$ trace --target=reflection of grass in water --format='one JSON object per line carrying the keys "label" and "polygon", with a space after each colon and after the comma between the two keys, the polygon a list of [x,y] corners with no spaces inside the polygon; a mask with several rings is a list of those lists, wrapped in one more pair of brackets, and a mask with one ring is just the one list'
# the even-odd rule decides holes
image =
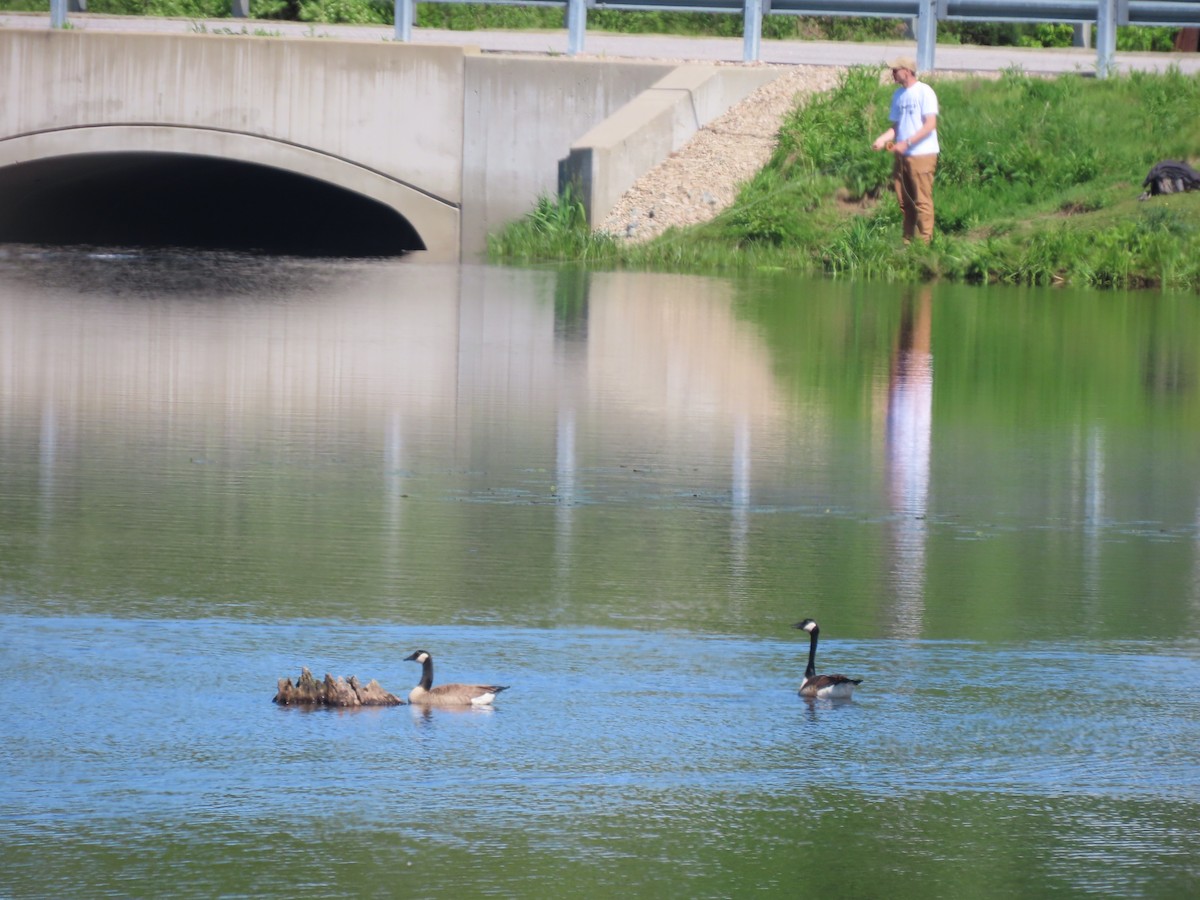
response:
{"label": "reflection of grass in water", "polygon": [[1137,201],[1146,172],[1160,159],[1186,159],[1200,143],[1200,121],[1191,113],[1200,103],[1200,80],[1175,71],[1095,80],[1078,77],[1036,78],[1010,70],[997,79],[930,79],[939,93],[941,153],[936,184],[936,234],[932,247],[900,245],[898,208],[890,193],[891,157],[871,150],[869,140],[884,129],[892,86],[880,84],[878,69],[861,67],[850,70],[835,90],[805,100],[784,123],[770,163],[743,186],[736,202],[713,221],[689,229],[674,229],[645,244],[623,245],[606,236],[589,236],[581,220],[560,214],[553,229],[529,232],[515,253],[507,231],[492,241],[496,258],[587,260],[611,265],[706,272],[774,268],[905,281],[944,278],[969,282],[1064,283],[1101,287],[1200,287],[1200,192]]}

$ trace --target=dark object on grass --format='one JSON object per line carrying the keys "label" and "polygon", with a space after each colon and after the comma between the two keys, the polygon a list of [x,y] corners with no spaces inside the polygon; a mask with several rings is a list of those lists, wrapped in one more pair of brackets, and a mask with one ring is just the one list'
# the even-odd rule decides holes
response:
{"label": "dark object on grass", "polygon": [[327,673],[323,682],[317,682],[307,667],[302,667],[302,672],[295,686],[288,678],[280,678],[273,702],[282,705],[328,706],[334,707],[385,706],[403,705],[403,700],[383,690],[376,680],[372,680],[364,687],[354,675],[347,681],[340,676],[336,680]]}
{"label": "dark object on grass", "polygon": [[1139,200],[1144,200],[1151,196],[1178,193],[1200,189],[1200,173],[1183,161],[1165,160],[1153,166],[1143,183],[1146,190],[1140,195]]}

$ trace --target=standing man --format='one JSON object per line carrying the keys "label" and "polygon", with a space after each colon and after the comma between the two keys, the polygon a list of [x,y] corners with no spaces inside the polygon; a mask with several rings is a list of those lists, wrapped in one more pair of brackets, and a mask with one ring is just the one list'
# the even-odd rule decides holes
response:
{"label": "standing man", "polygon": [[933,89],[918,79],[917,62],[909,57],[900,57],[889,62],[893,79],[899,85],[892,97],[889,116],[892,126],[875,140],[872,146],[875,150],[890,149],[894,154],[893,184],[903,216],[903,235],[905,244],[910,243],[914,234],[927,244],[931,241],[934,225],[933,180],[940,148],[937,133],[938,101]]}

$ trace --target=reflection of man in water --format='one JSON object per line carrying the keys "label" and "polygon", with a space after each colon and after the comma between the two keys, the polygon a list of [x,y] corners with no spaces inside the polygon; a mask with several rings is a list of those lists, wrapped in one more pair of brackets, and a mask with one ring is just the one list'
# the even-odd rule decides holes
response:
{"label": "reflection of man in water", "polygon": [[926,532],[931,456],[933,369],[931,341],[932,290],[923,286],[916,295],[903,297],[900,326],[894,350],[888,387],[885,441],[885,474],[893,513],[890,575],[894,590],[896,634],[915,637],[921,633],[924,614]]}
{"label": "reflection of man in water", "polygon": [[932,414],[933,362],[931,350],[931,290],[923,287],[916,297],[907,296],[903,298],[900,328],[893,356],[888,388],[887,415],[887,462],[892,504],[896,513],[922,517],[926,514],[930,458]]}
{"label": "reflection of man in water", "polygon": [[875,140],[872,146],[874,150],[891,149],[894,154],[893,185],[903,216],[903,241],[908,245],[915,234],[927,244],[931,241],[934,225],[933,180],[940,148],[937,133],[938,101],[933,89],[918,79],[916,61],[908,57],[901,57],[889,62],[893,79],[899,86],[893,95],[889,115],[892,126]]}

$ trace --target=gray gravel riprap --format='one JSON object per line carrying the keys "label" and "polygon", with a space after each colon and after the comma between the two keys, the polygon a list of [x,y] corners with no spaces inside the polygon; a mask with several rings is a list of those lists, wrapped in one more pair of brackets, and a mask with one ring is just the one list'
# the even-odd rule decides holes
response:
{"label": "gray gravel riprap", "polygon": [[780,66],[781,76],[753,92],[747,98],[698,131],[685,146],[639,179],[597,229],[631,241],[644,241],[656,236],[670,227],[696,224],[710,219],[735,200],[738,186],[756,173],[769,160],[780,125],[801,96],[834,88],[844,67]]}

